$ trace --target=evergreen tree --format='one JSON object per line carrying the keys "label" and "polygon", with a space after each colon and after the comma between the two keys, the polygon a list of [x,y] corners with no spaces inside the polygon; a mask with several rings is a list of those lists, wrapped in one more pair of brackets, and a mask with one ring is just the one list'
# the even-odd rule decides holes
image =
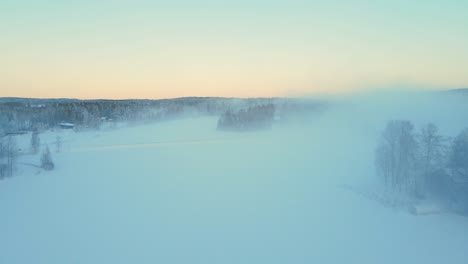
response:
{"label": "evergreen tree", "polygon": [[54,169],[54,165],[49,148],[50,147],[46,147],[46,148],[41,157],[41,167],[46,170],[52,170]]}

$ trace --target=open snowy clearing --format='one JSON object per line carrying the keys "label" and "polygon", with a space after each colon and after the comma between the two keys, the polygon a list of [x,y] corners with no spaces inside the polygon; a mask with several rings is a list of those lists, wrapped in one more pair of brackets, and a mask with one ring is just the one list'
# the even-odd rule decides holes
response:
{"label": "open snowy clearing", "polygon": [[[309,126],[276,127],[271,131],[244,133],[216,132],[216,118],[204,117],[122,128],[116,130],[75,133],[69,130],[41,133],[41,143],[50,145],[56,166],[55,171],[47,172],[30,165],[39,164],[39,156],[26,155],[20,157],[16,176],[0,182],[0,248],[0,263],[257,263],[465,263],[468,259],[468,218],[449,214],[415,216],[401,208],[384,206],[380,203],[338,186],[345,185],[374,189],[373,151],[378,132],[367,127],[354,131],[344,129],[348,123],[338,124],[323,120]],[[52,143],[58,134],[63,138],[62,152],[56,153]],[[27,148],[30,137],[25,136],[17,140],[21,148]]]}

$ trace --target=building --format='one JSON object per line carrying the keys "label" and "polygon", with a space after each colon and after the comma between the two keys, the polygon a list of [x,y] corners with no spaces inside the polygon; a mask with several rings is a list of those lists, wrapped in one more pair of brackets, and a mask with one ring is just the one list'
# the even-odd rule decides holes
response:
{"label": "building", "polygon": [[74,124],[70,123],[63,122],[58,125],[63,129],[72,129],[76,126]]}

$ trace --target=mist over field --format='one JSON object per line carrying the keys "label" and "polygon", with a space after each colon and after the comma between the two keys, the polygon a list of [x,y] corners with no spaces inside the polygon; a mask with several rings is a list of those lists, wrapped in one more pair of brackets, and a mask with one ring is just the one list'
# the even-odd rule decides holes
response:
{"label": "mist over field", "polygon": [[[465,263],[468,259],[468,202],[466,189],[453,172],[465,163],[457,167],[449,161],[457,150],[455,138],[468,126],[468,92],[387,91],[354,94],[322,98],[270,99],[233,102],[225,99],[169,101],[163,104],[155,102],[141,108],[122,102],[70,102],[59,104],[38,102],[20,103],[3,102],[5,116],[14,116],[22,122],[2,117],[2,145],[6,146],[9,139],[14,138],[17,151],[12,175],[5,176],[0,182],[0,263],[291,263]],[[412,124],[407,133],[416,142],[415,157],[424,149],[419,130],[433,122],[442,138],[448,154],[421,172],[419,162],[401,163],[403,152],[397,153],[399,167],[379,166],[378,149],[386,148],[385,131],[392,131],[392,125],[404,129],[407,120]],[[456,187],[436,192],[425,186],[434,185],[433,174]],[[69,109],[74,121],[54,119],[57,110]],[[44,166],[43,150],[49,146],[53,169]],[[23,118],[34,106],[35,119],[25,125]],[[41,139],[34,154],[34,133]],[[400,176],[387,183],[383,174]],[[405,142],[402,133],[396,142]],[[6,165],[6,153],[0,160]],[[104,112],[114,115],[102,118]],[[424,182],[419,187],[413,182]],[[180,112],[179,104],[186,106]],[[407,142],[398,147],[408,147]]]}
{"label": "mist over field", "polygon": [[304,0],[169,1],[145,0],[39,1],[35,0],[0,1],[0,264],[425,264],[468,264],[468,0],[393,1]]}

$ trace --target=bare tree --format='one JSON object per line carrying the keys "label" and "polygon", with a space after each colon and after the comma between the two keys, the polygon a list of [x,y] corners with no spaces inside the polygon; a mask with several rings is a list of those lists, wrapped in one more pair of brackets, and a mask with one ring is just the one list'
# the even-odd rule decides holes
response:
{"label": "bare tree", "polygon": [[6,154],[5,148],[4,141],[2,137],[0,135],[0,161],[4,156],[5,158],[5,152]]}
{"label": "bare tree", "polygon": [[0,179],[2,179],[7,176],[7,172],[8,170],[7,165],[3,163],[3,159],[6,155],[6,149],[5,145],[3,141],[3,138],[0,138]]}
{"label": "bare tree", "polygon": [[31,151],[33,154],[37,154],[39,150],[40,146],[40,141],[39,134],[37,130],[36,130],[32,133],[31,138]]}
{"label": "bare tree", "polygon": [[7,176],[11,177],[12,175],[13,177],[14,168],[17,155],[17,147],[15,139],[11,136],[9,136],[6,141],[5,146],[6,159],[7,163],[6,162],[7,168],[6,166],[7,172]]}
{"label": "bare tree", "polygon": [[452,144],[449,163],[449,166],[452,171],[452,175],[456,178],[468,182],[468,129],[463,130],[454,140]]}
{"label": "bare tree", "polygon": [[58,154],[61,150],[62,143],[62,139],[61,136],[56,136],[55,145],[56,147],[56,151]]}
{"label": "bare tree", "polygon": [[418,137],[418,144],[419,148],[418,155],[418,166],[419,172],[415,181],[415,192],[421,194],[425,191],[426,185],[429,180],[430,176],[438,171],[443,170],[445,163],[445,154],[446,150],[445,141],[444,137],[438,134],[438,129],[436,125],[429,123],[422,128]]}
{"label": "bare tree", "polygon": [[466,214],[468,211],[468,129],[465,129],[453,140],[450,152],[449,161],[449,169],[451,170],[451,174],[452,180],[455,185],[455,192],[456,200],[462,203],[461,205]]}
{"label": "bare tree", "polygon": [[382,174],[387,185],[394,189],[401,191],[409,191],[410,187],[414,185],[414,176],[417,145],[414,135],[413,129],[413,125],[410,121],[402,120],[394,120],[387,123],[385,130],[383,131],[381,141],[376,152],[376,165],[380,174]]}

